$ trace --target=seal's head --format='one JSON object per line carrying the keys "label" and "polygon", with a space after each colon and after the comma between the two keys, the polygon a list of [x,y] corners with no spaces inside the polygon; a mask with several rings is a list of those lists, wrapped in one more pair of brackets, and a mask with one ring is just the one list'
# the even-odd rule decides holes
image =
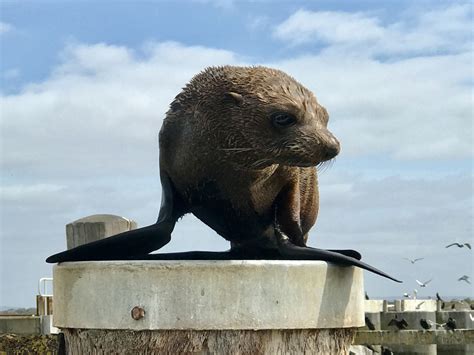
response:
{"label": "seal's head", "polygon": [[228,158],[247,166],[257,168],[277,164],[292,166],[313,166],[333,158],[339,153],[340,147],[338,140],[327,130],[328,114],[325,108],[318,103],[313,93],[283,71],[262,67],[243,67],[225,66],[208,68],[194,77],[172,103],[168,116],[185,116],[191,128],[193,136],[205,136],[215,144],[215,149],[225,153]]}

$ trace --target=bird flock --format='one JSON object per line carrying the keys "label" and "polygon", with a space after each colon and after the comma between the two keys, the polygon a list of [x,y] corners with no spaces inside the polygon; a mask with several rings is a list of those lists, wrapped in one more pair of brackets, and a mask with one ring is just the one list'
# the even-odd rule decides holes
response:
{"label": "bird flock", "polygon": [[[468,242],[454,242],[445,246],[445,248],[457,247],[458,248],[465,248],[472,251],[472,245]],[[418,279],[415,280],[418,286],[422,288],[426,288],[433,279],[432,278],[426,281],[421,281]],[[457,281],[466,283],[471,285],[470,276],[465,274],[456,279]],[[417,289],[414,289],[412,293],[405,292],[403,295],[406,298],[416,299],[418,291]],[[421,257],[419,258],[402,258],[414,265],[425,258]]]}
{"label": "bird flock", "polygon": [[[439,329],[444,329],[448,332],[455,332],[457,328],[456,319],[452,316],[447,319],[444,323],[437,323],[429,319],[422,318],[418,320],[419,326],[410,323],[405,319],[396,314],[388,323],[387,326],[397,331],[407,329],[419,329],[420,326],[425,331]],[[445,248],[450,248],[454,247],[461,248],[465,248],[468,250],[472,250],[471,244],[467,242],[461,243],[455,242],[445,246]],[[406,298],[417,300],[418,291],[415,287],[411,293],[406,292],[402,295]],[[433,279],[433,277],[425,281],[420,281],[419,279],[415,279],[417,285],[421,288],[427,288]],[[365,319],[365,324],[368,329],[372,331],[376,330],[376,326],[366,314]],[[467,284],[471,284],[469,275],[465,274],[457,278],[457,282],[464,282]],[[421,257],[419,258],[402,258],[413,265],[425,259]],[[445,301],[441,298],[440,294],[436,291],[436,298],[440,305],[441,309],[445,309]],[[383,355],[394,355],[392,349],[382,346],[381,353]],[[416,305],[416,310],[420,310],[425,301],[421,300]],[[456,302],[451,304],[451,310],[456,310]],[[474,315],[469,313],[470,320],[474,323]],[[474,310],[474,304],[469,304],[470,310]],[[365,296],[365,300],[370,299],[366,291]],[[458,301],[458,303],[467,303],[463,301]],[[367,345],[366,345],[370,350],[374,349]]]}
{"label": "bird flock", "polygon": [[[433,321],[422,318],[419,321],[421,327],[426,330],[429,330],[433,328],[443,328],[449,331],[454,331],[456,328],[456,321],[453,317],[449,317],[445,323],[437,323]],[[409,325],[407,321],[403,318],[398,318],[398,315],[395,315],[389,322],[387,326],[392,327],[398,330],[402,330],[407,329]],[[374,330],[375,327],[368,317],[365,318],[366,324],[369,329]]]}

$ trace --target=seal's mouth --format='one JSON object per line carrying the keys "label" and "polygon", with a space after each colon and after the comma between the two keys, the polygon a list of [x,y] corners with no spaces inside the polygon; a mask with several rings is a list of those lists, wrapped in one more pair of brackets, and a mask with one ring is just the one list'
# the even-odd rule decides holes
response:
{"label": "seal's mouth", "polygon": [[307,150],[303,150],[298,152],[292,151],[287,152],[287,154],[282,154],[276,159],[276,163],[283,165],[289,166],[300,167],[316,167],[321,166],[326,163],[333,161],[340,152],[340,148],[339,144],[331,146],[325,146],[323,149],[319,146],[314,154],[306,154]]}

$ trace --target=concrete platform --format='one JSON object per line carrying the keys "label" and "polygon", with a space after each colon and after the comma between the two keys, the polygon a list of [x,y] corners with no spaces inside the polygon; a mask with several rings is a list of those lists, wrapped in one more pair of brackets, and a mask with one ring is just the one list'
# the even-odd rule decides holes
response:
{"label": "concrete platform", "polygon": [[349,328],[364,326],[364,300],[363,273],[361,269],[352,267],[342,267],[317,261],[136,261],[60,263],[54,267],[54,326],[61,328],[139,330],[221,330],[310,329]]}

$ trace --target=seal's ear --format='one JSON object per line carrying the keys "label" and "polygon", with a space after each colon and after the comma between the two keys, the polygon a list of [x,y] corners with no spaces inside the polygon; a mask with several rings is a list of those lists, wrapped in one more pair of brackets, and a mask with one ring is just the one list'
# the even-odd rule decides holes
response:
{"label": "seal's ear", "polygon": [[242,104],[244,100],[243,96],[241,94],[234,92],[230,91],[226,93],[224,99],[227,102],[231,102],[238,105]]}

